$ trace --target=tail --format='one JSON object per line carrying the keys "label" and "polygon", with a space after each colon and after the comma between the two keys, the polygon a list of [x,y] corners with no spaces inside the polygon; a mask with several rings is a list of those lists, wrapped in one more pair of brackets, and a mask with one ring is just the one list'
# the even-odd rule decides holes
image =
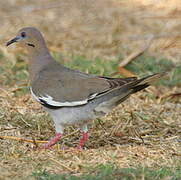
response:
{"label": "tail", "polygon": [[136,85],[132,87],[133,91],[132,93],[135,93],[141,90],[146,88],[151,85],[155,82],[162,78],[162,77],[167,75],[169,73],[164,72],[162,73],[158,73],[145,77],[136,81],[138,82],[135,84]]}

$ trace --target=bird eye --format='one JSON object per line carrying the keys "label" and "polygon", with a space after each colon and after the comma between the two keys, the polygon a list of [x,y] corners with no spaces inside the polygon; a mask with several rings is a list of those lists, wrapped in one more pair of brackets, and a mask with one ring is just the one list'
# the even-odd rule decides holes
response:
{"label": "bird eye", "polygon": [[24,37],[22,38],[26,37],[26,33],[24,32],[22,32],[21,35],[21,37]]}

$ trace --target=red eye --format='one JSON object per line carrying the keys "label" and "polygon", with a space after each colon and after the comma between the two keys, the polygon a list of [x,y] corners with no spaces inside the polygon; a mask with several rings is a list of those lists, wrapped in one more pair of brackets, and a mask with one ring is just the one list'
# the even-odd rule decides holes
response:
{"label": "red eye", "polygon": [[26,37],[26,33],[24,32],[22,32],[21,35],[21,37],[24,37],[22,38]]}

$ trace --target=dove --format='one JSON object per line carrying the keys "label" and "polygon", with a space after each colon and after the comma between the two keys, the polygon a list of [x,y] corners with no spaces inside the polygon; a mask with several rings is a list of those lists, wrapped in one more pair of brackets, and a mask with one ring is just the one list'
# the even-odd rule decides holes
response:
{"label": "dove", "polygon": [[63,135],[64,130],[67,126],[78,125],[82,132],[82,136],[78,145],[79,150],[83,148],[89,137],[88,126],[93,120],[104,116],[110,112],[118,105],[124,101],[133,94],[148,87],[155,81],[159,80],[165,73],[158,73],[139,79],[135,77],[121,78],[115,78],[93,75],[95,74],[89,74],[65,67],[65,66],[55,60],[51,55],[41,32],[36,27],[25,27],[18,31],[17,35],[12,40],[8,41],[6,45],[8,46],[14,43],[18,43],[27,50],[28,56],[28,62],[31,88],[30,86],[30,91],[34,99],[41,104],[53,119],[56,132],[55,137],[49,140],[48,143],[44,144],[42,148],[49,149],[59,141]]}

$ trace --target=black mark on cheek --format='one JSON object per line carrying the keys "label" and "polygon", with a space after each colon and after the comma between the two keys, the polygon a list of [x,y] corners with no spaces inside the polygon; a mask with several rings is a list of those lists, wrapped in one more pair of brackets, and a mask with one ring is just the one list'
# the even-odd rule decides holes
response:
{"label": "black mark on cheek", "polygon": [[35,45],[30,43],[27,43],[28,46],[35,47]]}

